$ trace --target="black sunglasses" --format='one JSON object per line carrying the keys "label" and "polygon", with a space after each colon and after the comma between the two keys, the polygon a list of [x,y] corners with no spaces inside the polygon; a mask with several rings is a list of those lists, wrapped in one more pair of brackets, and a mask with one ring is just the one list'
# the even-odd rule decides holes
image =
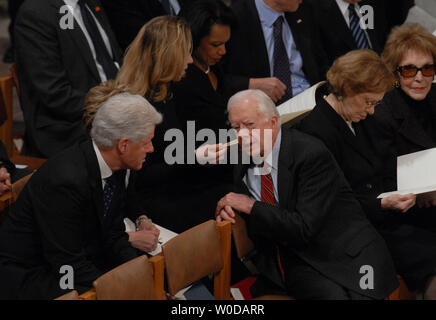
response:
{"label": "black sunglasses", "polygon": [[417,71],[421,71],[423,76],[429,77],[433,77],[435,75],[436,67],[435,69],[435,64],[427,64],[420,68],[417,67],[413,65],[400,66],[396,69],[401,75],[402,76],[406,78],[414,77],[419,72]]}

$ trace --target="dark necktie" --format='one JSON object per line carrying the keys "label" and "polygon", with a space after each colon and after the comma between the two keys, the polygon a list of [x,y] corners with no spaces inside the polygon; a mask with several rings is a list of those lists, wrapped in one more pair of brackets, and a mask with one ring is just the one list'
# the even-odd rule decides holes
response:
{"label": "dark necktie", "polygon": [[85,26],[89,35],[90,35],[96,54],[96,58],[98,62],[102,67],[106,75],[107,79],[115,79],[118,72],[118,70],[113,60],[110,55],[101,35],[97,25],[90,11],[87,9],[85,0],[79,0],[78,4],[79,4],[82,17]]}
{"label": "dark necktie", "polygon": [[358,49],[370,49],[370,47],[365,33],[362,29],[360,25],[360,19],[356,12],[354,4],[350,4],[348,8],[349,12],[349,16],[350,28]]}
{"label": "dark necktie", "polygon": [[114,196],[117,184],[117,182],[116,184],[117,179],[115,174],[112,174],[110,177],[105,179],[105,185],[103,190],[104,204],[104,217],[106,217],[109,211],[110,206]]}
{"label": "dark necktie", "polygon": [[161,0],[162,5],[165,11],[168,15],[174,15],[174,13],[171,5],[169,1],[170,0]]}
{"label": "dark necktie", "polygon": [[[261,176],[261,201],[270,205],[274,206],[275,204],[274,187],[272,177],[270,173]],[[281,263],[280,255],[278,245],[276,249],[277,251],[277,262],[281,275],[281,276],[284,281],[285,275],[284,270]]]}
{"label": "dark necktie", "polygon": [[274,61],[274,66],[273,75],[283,82],[286,87],[286,91],[284,95],[278,103],[284,102],[293,97],[292,88],[291,72],[290,69],[289,58],[283,41],[282,32],[283,20],[283,16],[279,16],[273,25],[274,49],[273,59]]}

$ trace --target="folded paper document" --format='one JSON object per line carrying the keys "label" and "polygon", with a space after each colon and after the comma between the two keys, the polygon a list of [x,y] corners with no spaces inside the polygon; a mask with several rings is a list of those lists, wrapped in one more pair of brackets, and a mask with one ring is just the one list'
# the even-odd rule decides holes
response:
{"label": "folded paper document", "polygon": [[[178,234],[167,229],[156,224],[153,224],[160,230],[159,241],[157,248],[153,251],[148,253],[153,256],[159,254],[162,250],[162,245],[174,237],[178,235]],[[136,231],[136,227],[134,223],[128,218],[125,218],[124,221],[125,227],[125,231],[128,232],[134,232]]]}
{"label": "folded paper document", "polygon": [[397,157],[397,186],[398,190],[381,194],[377,198],[384,198],[393,194],[406,194],[411,193],[427,197],[436,195],[436,148],[434,148]]}
{"label": "folded paper document", "polygon": [[316,84],[294,97],[281,104],[277,109],[281,117],[282,123],[291,126],[297,123],[305,116],[315,107],[316,103],[316,91],[319,87],[325,83],[325,80]]}

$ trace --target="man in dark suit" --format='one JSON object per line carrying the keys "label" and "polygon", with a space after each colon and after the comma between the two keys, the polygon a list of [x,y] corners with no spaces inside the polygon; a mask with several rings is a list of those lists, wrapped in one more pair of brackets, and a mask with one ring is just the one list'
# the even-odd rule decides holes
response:
{"label": "man in dark suit", "polygon": [[14,44],[14,28],[16,16],[19,9],[24,0],[8,0],[8,12],[10,20],[10,21],[8,29],[10,38],[10,45],[8,49],[6,51],[3,57],[3,62],[6,63],[12,63],[15,61]]}
{"label": "man in dark suit", "polygon": [[[359,49],[372,49],[380,55],[382,51],[388,35],[393,24],[400,22],[398,17],[391,24],[388,20],[393,7],[397,8],[404,5],[396,3],[390,7],[387,0],[305,0],[313,13],[315,17],[315,22],[321,37],[322,45],[327,55],[330,67],[333,64],[334,60],[352,50]],[[365,9],[370,5],[373,15]]]}
{"label": "man in dark suit", "polygon": [[121,49],[124,50],[128,47],[144,24],[155,17],[163,15],[177,15],[181,8],[185,7],[185,3],[191,2],[193,0],[171,0],[173,1],[163,0],[103,0],[102,4],[106,12]]}
{"label": "man in dark suit", "polygon": [[312,85],[324,79],[327,68],[327,60],[319,39],[319,35],[313,25],[312,13],[303,5],[299,6],[300,0],[285,1],[281,0],[240,0],[231,5],[238,20],[238,27],[233,29],[228,48],[228,52],[225,58],[226,72],[234,76],[232,83],[234,92],[249,88],[262,90],[276,102],[282,102],[298,94]]}
{"label": "man in dark suit", "polygon": [[[219,201],[216,212],[217,221],[226,220],[233,221],[237,210],[246,221],[248,233],[254,243],[258,253],[256,264],[261,276],[251,289],[253,295],[272,293],[282,290],[298,299],[382,299],[389,295],[397,286],[394,267],[384,241],[370,224],[332,156],[320,141],[295,130],[289,131],[280,128],[280,121],[274,103],[260,90],[249,90],[237,94],[231,98],[228,105],[230,122],[237,132],[242,151],[263,161],[263,167],[238,164],[235,170],[235,181],[236,193],[230,193]],[[366,267],[373,271],[373,278],[365,285],[363,279]],[[267,143],[265,132],[270,132],[271,143]],[[259,137],[253,136],[257,128]]]}
{"label": "man in dark suit", "polygon": [[18,14],[15,29],[16,62],[20,86],[20,97],[26,128],[23,152],[28,155],[43,157],[49,157],[66,148],[85,137],[85,132],[81,121],[84,98],[90,88],[117,75],[122,54],[98,0],[33,0],[23,4]]}
{"label": "man in dark suit", "polygon": [[[128,201],[126,190],[126,169],[138,170],[142,167],[147,153],[153,152],[152,141],[155,126],[163,118],[143,97],[126,94],[112,96],[96,113],[91,132],[92,140],[85,141],[61,152],[47,161],[32,177],[26,185],[15,205],[12,212],[4,222],[0,231],[0,299],[52,299],[65,293],[67,289],[76,289],[81,293],[92,287],[93,281],[107,271],[137,256],[137,251],[130,245],[123,221]],[[74,274],[71,282],[62,283],[61,279],[64,265],[70,267]]]}

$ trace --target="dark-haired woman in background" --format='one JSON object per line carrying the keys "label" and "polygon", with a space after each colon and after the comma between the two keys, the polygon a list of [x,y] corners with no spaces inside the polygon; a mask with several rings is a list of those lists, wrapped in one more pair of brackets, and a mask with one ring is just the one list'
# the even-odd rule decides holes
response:
{"label": "dark-haired woman in background", "polygon": [[177,104],[177,113],[181,121],[186,124],[186,121],[195,121],[196,130],[207,128],[211,129],[218,133],[219,128],[227,128],[226,104],[231,93],[227,91],[226,85],[229,80],[224,74],[219,63],[226,53],[226,43],[230,40],[231,30],[235,20],[231,9],[219,0],[197,0],[179,14],[186,19],[190,26],[193,40],[193,63],[188,67],[185,78],[175,85],[175,96]]}
{"label": "dark-haired woman in background", "polygon": [[[226,109],[227,101],[230,94],[226,86],[229,80],[221,70],[220,61],[226,53],[226,45],[231,35],[231,29],[234,24],[234,19],[231,9],[219,0],[195,0],[186,9],[181,11],[180,16],[185,18],[191,29],[193,41],[193,63],[189,66],[183,79],[174,85],[174,97],[176,104],[176,113],[184,129],[187,129],[187,121],[193,121],[196,133],[203,129],[210,129],[215,133],[216,143],[220,142],[224,143],[227,141],[219,141],[219,129],[228,129]],[[221,164],[213,166],[204,166],[198,164],[184,167],[184,174],[190,178],[185,180],[189,185],[189,189],[199,194],[204,194],[204,201],[209,211],[212,204],[216,205],[220,198],[231,190],[232,178],[232,169],[230,165]],[[203,141],[196,141],[196,148],[203,144]],[[208,190],[206,194],[203,190]]]}

